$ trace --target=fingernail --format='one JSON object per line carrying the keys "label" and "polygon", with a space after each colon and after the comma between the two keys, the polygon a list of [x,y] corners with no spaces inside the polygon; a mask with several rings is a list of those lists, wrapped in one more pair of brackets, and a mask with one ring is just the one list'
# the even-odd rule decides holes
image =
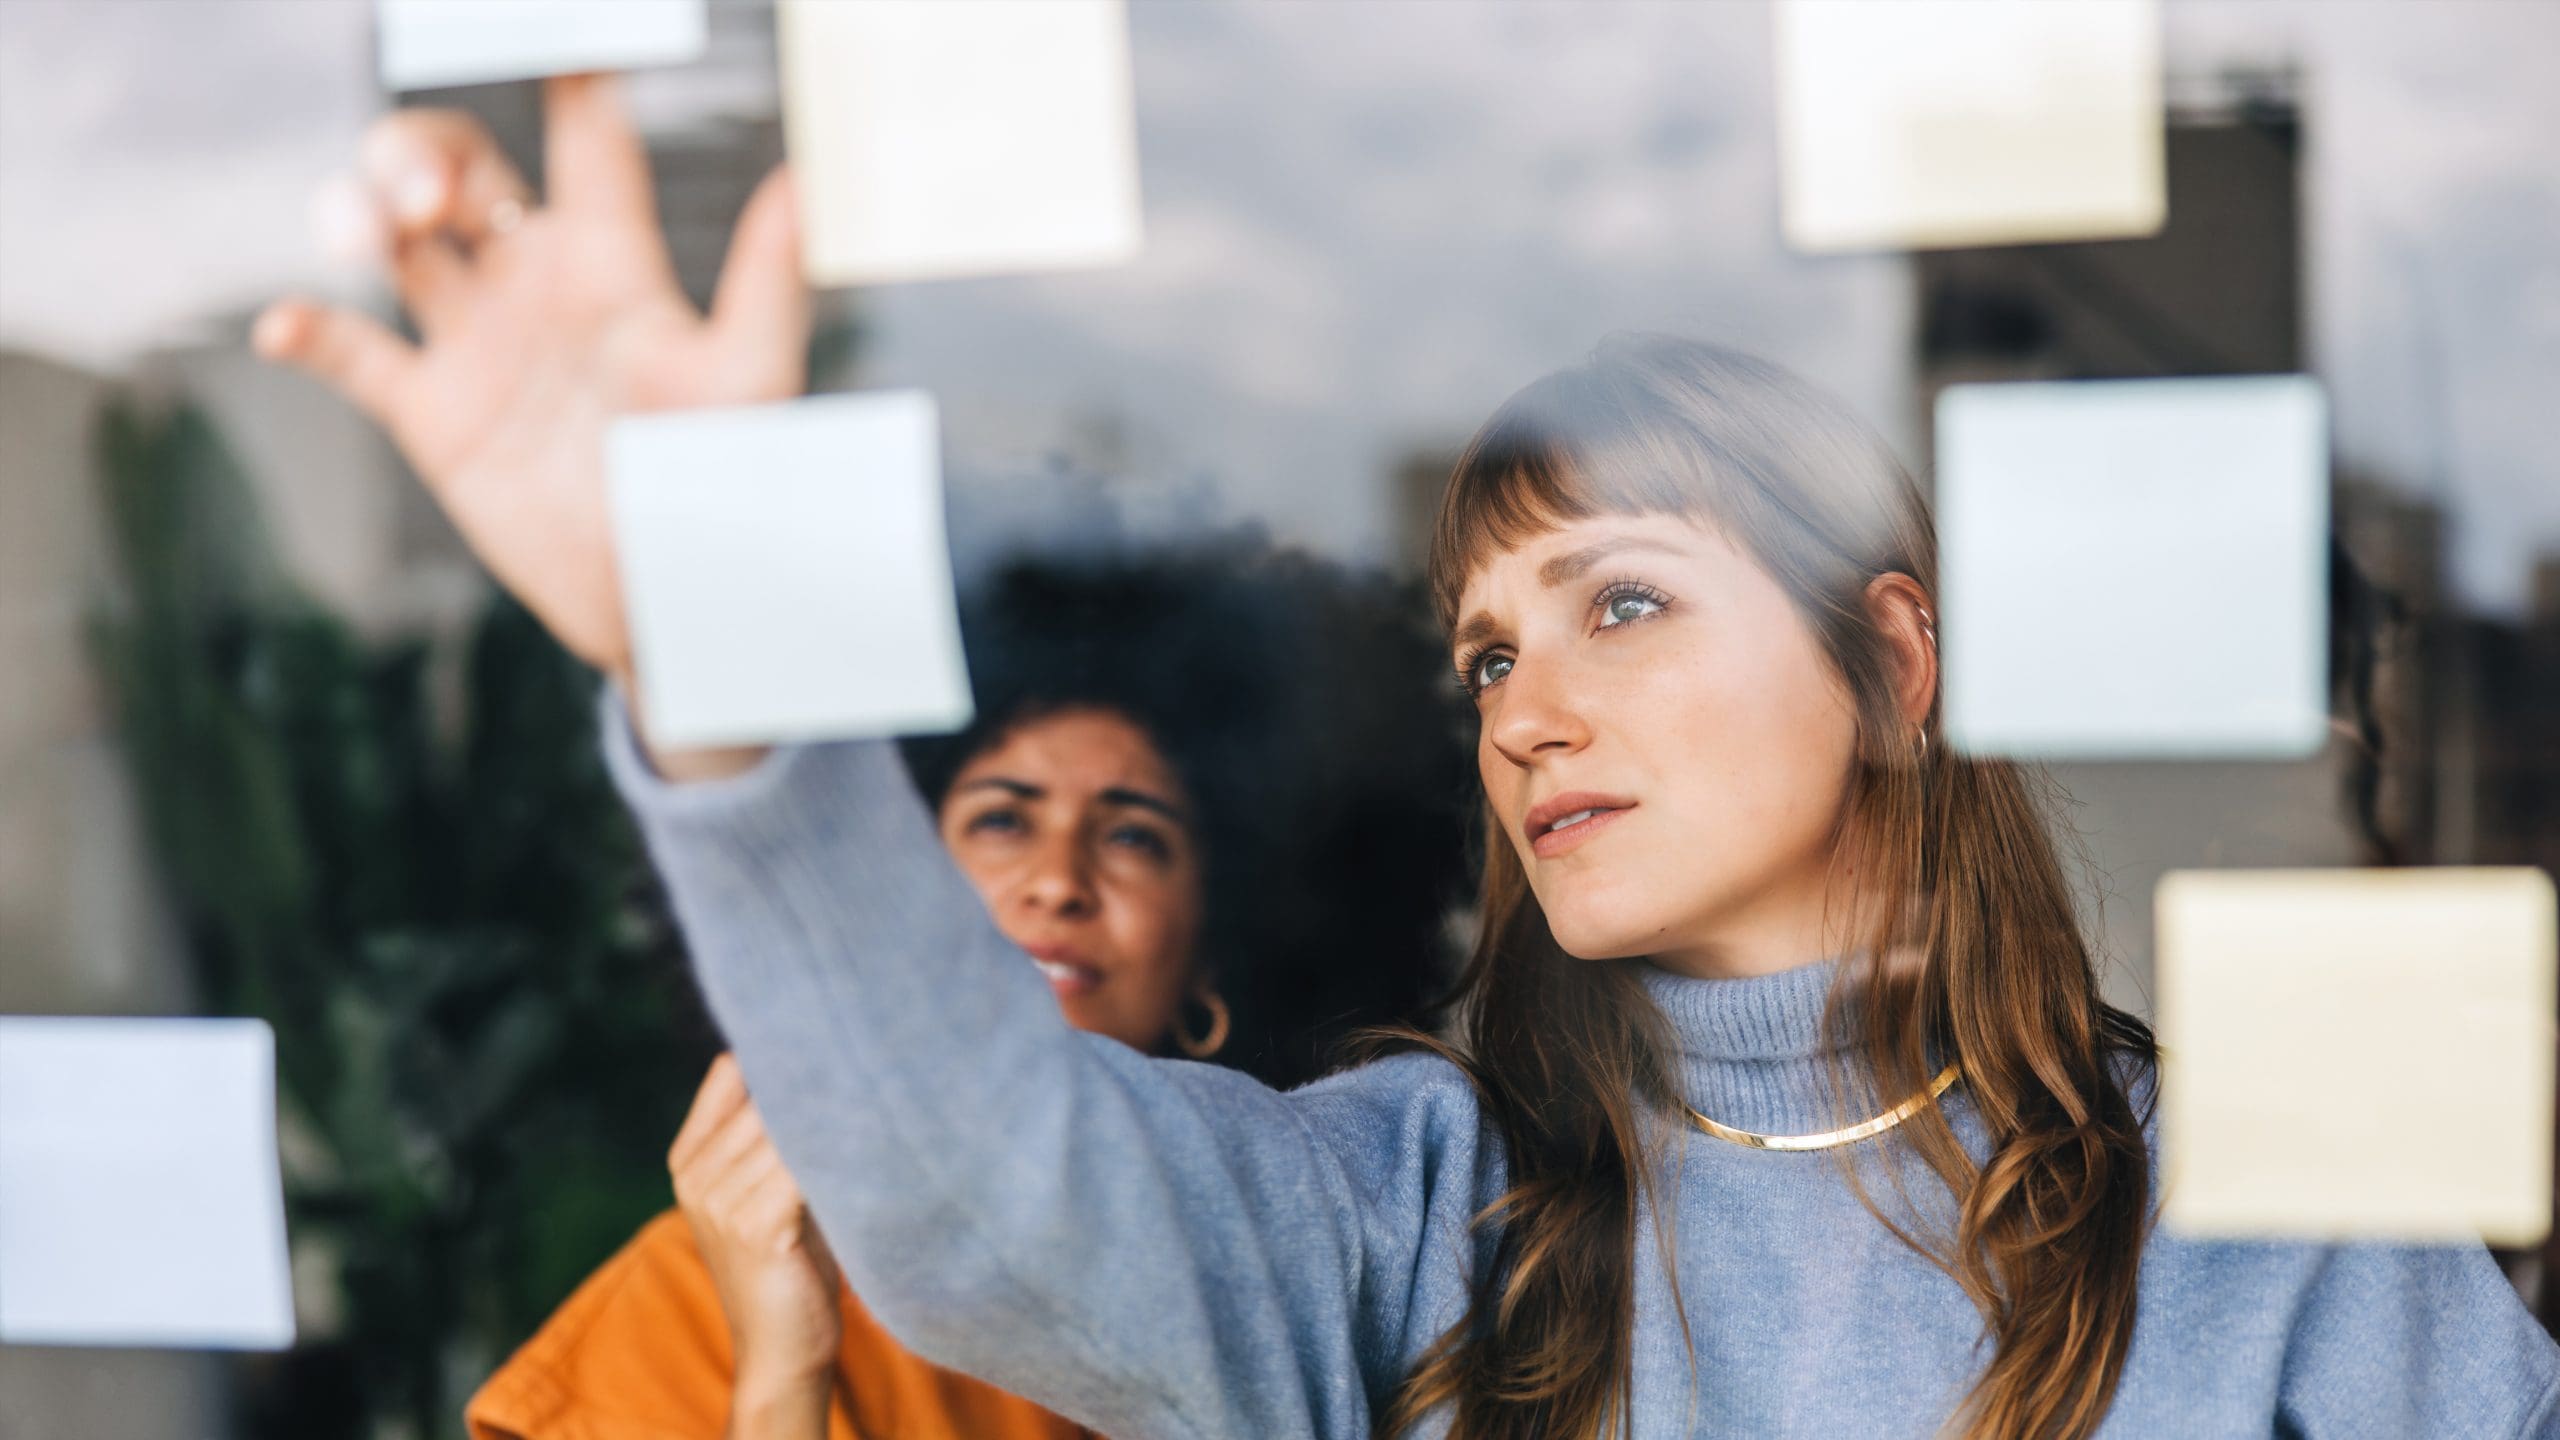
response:
{"label": "fingernail", "polygon": [[269,308],[257,318],[253,325],[250,338],[253,350],[262,356],[273,358],[283,353],[294,326],[294,313],[284,306],[277,305]]}
{"label": "fingernail", "polygon": [[438,209],[443,199],[445,187],[443,177],[431,169],[420,168],[403,171],[396,180],[392,197],[395,208],[404,220],[421,220],[431,217]]}
{"label": "fingernail", "polygon": [[356,266],[373,263],[383,254],[385,240],[381,218],[364,186],[351,177],[341,175],[324,182],[310,198],[309,217],[315,244],[324,258],[335,265]]}

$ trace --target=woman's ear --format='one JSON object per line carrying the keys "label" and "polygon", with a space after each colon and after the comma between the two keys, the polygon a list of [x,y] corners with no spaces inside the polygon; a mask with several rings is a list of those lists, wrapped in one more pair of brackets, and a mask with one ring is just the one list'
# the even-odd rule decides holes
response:
{"label": "woman's ear", "polygon": [[1863,595],[1869,618],[1888,648],[1892,661],[1897,712],[1916,729],[1926,724],[1936,699],[1939,673],[1934,607],[1929,596],[1910,575],[1889,571],[1871,580]]}

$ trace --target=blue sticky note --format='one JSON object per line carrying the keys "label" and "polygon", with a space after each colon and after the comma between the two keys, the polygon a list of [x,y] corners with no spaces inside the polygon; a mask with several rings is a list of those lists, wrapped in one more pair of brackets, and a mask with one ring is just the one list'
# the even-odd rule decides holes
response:
{"label": "blue sticky note", "polygon": [[0,1017],[0,1343],[275,1350],[291,1346],[295,1331],[277,1146],[273,1038],[266,1024],[252,1020],[38,1018]]}
{"label": "blue sticky note", "polygon": [[1940,537],[1945,726],[1954,745],[1981,753],[2054,758],[2298,757],[2319,749],[2327,731],[2328,453],[2324,396],[2315,381],[2301,376],[1955,386],[1942,393],[1937,410],[1937,512]]}

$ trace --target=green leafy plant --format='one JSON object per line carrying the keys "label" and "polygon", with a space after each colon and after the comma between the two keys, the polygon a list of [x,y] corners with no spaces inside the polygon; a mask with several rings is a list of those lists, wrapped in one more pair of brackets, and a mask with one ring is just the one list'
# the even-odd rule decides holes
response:
{"label": "green leafy plant", "polygon": [[669,1199],[663,1155],[693,1085],[715,1049],[633,830],[596,753],[594,684],[519,608],[495,599],[470,628],[456,697],[426,639],[368,643],[283,575],[237,461],[204,415],[183,406],[157,415],[127,404],[106,415],[98,438],[123,593],[93,629],[154,847],[212,1011],[263,1017],[275,1028],[288,1143],[288,1214],[300,1257],[328,1256],[340,1324],[284,1357],[242,1362],[245,1432],[264,1436],[457,1435],[467,1393],[591,1268]]}

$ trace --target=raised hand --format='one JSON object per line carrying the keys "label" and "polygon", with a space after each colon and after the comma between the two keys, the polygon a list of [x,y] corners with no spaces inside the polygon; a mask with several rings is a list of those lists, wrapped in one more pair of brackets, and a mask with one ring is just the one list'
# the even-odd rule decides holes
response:
{"label": "raised hand", "polygon": [[735,1355],[732,1434],[823,1434],[842,1331],[839,1271],[806,1209],[801,1193],[770,1142],[733,1059],[724,1055],[712,1065],[669,1155],[678,1203],[712,1275],[731,1334]]}
{"label": "raised hand", "polygon": [[645,154],[610,78],[589,76],[550,81],[545,93],[548,203],[539,206],[484,129],[457,111],[403,111],[376,122],[363,155],[389,231],[391,276],[423,339],[414,345],[363,314],[291,300],[270,307],[254,328],[257,351],[313,372],[383,424],[487,567],[581,659],[613,675],[626,673],[630,659],[602,474],[604,427],[619,413],[788,399],[802,390],[809,323],[789,181],[780,169],[764,181],[742,214],[709,317],[698,314],[680,291],[659,230]]}

